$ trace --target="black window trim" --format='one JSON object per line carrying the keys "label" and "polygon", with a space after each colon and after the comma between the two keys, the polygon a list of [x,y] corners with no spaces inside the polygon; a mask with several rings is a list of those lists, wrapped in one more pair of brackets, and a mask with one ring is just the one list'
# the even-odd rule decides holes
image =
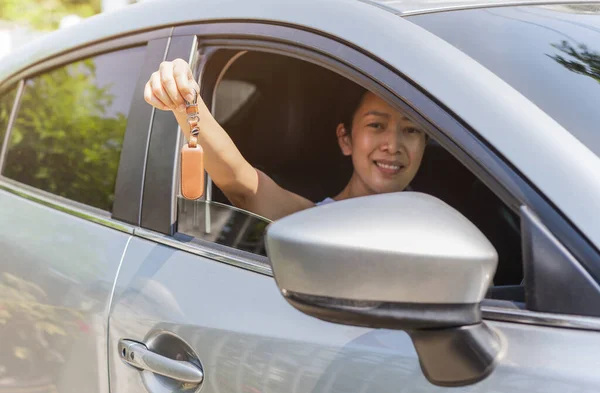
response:
{"label": "black window trim", "polygon": [[112,212],[112,218],[137,226],[141,221],[143,194],[152,123],[156,115],[155,109],[145,102],[142,92],[152,73],[158,69],[160,63],[164,60],[171,43],[171,36],[157,38],[147,42],[147,53],[140,72],[130,107],[125,135],[115,185],[115,194]]}
{"label": "black window trim", "polygon": [[[176,210],[171,208],[177,204],[175,200],[177,191],[176,167],[177,155],[180,150],[176,147],[181,146],[181,132],[174,132],[179,129],[176,119],[169,111],[156,111],[152,109],[153,114],[149,129],[148,141],[146,146],[147,156],[145,161],[141,200],[141,206],[139,220],[139,226],[148,229],[167,234],[172,234],[172,227],[176,217]],[[172,38],[164,59],[170,61],[179,58],[186,59],[193,64],[197,59],[195,48],[196,36],[179,36]],[[147,108],[151,108],[145,101],[143,105]],[[157,65],[154,70],[158,69]]]}
{"label": "black window trim", "polygon": [[[257,50],[277,53],[306,60],[333,70],[375,92],[409,113],[432,134],[435,139],[488,187],[517,214],[522,206],[528,206],[579,260],[593,260],[600,270],[600,254],[556,208],[491,146],[480,139],[476,131],[471,129],[440,103],[386,64],[364,52],[345,43],[308,31],[287,26],[250,22],[223,22],[181,26],[175,28],[173,36],[195,35],[201,47],[216,46],[226,49]],[[163,222],[158,226],[147,230],[169,236],[174,236],[174,222]],[[143,208],[175,209],[159,202]],[[493,310],[494,319],[502,318],[498,311]],[[189,247],[180,241],[169,241],[170,245],[179,244]],[[211,243],[210,247],[201,247],[205,251],[217,245]],[[176,203],[176,199],[172,195],[169,202]],[[510,319],[514,322],[514,309]],[[173,168],[176,162],[168,163]],[[530,311],[522,310],[528,316]]]}
{"label": "black window trim", "polygon": [[[93,43],[49,58],[29,66],[17,72],[0,83],[0,92],[4,93],[18,83],[18,91],[11,109],[11,114],[0,153],[0,189],[21,197],[66,213],[81,218],[127,233],[133,233],[133,226],[128,222],[120,219],[107,211],[53,194],[6,177],[1,174],[5,161],[13,125],[19,108],[26,80],[60,67],[88,58],[135,47],[147,47],[146,57],[148,57],[152,43],[165,42],[172,32],[173,28],[163,28],[158,30],[124,36],[105,41]],[[134,101],[139,100],[138,96],[134,95],[128,116],[128,125],[125,134],[125,138],[134,134],[140,134],[133,126],[140,117],[134,108]],[[129,166],[140,166],[140,163],[132,163],[128,158],[132,149],[137,147],[131,145],[127,150],[124,142],[119,169],[129,161]],[[115,186],[115,202],[122,200],[124,195],[118,199]],[[141,182],[137,191],[141,198],[142,191]],[[144,165],[146,156],[144,151],[142,157]],[[129,186],[130,191],[136,192],[134,187]],[[165,48],[157,48],[163,52]],[[143,74],[138,77],[143,80]],[[117,185],[120,183],[117,177]]]}

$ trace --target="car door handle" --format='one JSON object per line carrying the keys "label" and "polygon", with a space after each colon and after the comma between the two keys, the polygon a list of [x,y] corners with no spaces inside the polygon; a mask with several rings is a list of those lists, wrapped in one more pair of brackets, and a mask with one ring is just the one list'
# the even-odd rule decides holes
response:
{"label": "car door handle", "polygon": [[118,346],[119,353],[123,361],[136,368],[144,370],[186,383],[199,384],[203,381],[203,371],[197,366],[190,362],[174,360],[151,351],[143,344],[131,340],[121,339]]}

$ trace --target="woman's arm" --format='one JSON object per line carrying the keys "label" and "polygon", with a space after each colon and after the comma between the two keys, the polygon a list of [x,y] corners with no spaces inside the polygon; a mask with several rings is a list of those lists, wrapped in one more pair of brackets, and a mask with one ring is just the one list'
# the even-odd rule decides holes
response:
{"label": "woman's arm", "polygon": [[[197,97],[200,117],[198,141],[204,150],[204,165],[213,182],[220,188],[228,199],[236,206],[273,220],[313,206],[312,202],[277,185],[270,177],[254,168],[244,158],[227,133],[213,117],[199,95]],[[184,96],[191,102],[195,93],[200,91],[198,84],[194,81],[190,66],[182,59],[177,59],[172,62],[163,62],[159,70],[152,75],[145,88],[144,93],[145,100],[156,108],[173,112],[186,139],[191,135],[185,111]]]}

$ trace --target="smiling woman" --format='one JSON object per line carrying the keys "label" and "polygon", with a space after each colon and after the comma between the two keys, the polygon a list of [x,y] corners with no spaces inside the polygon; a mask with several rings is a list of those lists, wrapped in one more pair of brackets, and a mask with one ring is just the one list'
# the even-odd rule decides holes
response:
{"label": "smiling woman", "polygon": [[414,178],[421,164],[426,144],[426,133],[400,112],[395,110],[378,96],[370,92],[365,92],[353,114],[352,121],[348,124],[340,124],[337,128],[337,136],[343,155],[351,156],[354,169],[352,177],[342,192],[332,199],[341,200],[356,197],[391,192],[403,191]]}

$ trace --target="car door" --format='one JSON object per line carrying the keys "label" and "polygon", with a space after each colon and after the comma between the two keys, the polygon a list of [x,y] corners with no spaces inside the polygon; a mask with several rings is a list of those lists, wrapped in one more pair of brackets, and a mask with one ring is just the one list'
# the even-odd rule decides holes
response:
{"label": "car door", "polygon": [[[210,190],[202,201],[190,203],[178,199],[177,152],[181,142],[175,121],[168,113],[156,113],[150,142],[141,224],[127,248],[115,287],[109,321],[109,363],[111,392],[134,392],[206,391],[213,392],[298,392],[302,391],[409,392],[458,391],[483,392],[593,391],[599,381],[592,369],[600,362],[595,350],[600,345],[599,324],[597,318],[531,311],[512,302],[492,302],[482,310],[487,324],[501,336],[503,350],[492,373],[476,385],[452,388],[436,386],[426,379],[410,337],[403,331],[361,328],[326,322],[298,312],[282,298],[267,258],[238,245],[253,228],[265,227],[260,218],[231,207],[212,204]],[[167,59],[181,57],[193,63],[197,78],[201,78],[206,102],[214,101],[213,90],[222,72],[212,76],[205,67],[209,59],[222,63],[224,71],[234,57],[211,58],[214,45],[237,50],[261,49],[301,58],[328,67],[366,85],[429,124],[428,131],[510,207],[523,215],[521,219],[543,234],[523,246],[532,248],[544,239],[555,245],[553,250],[565,251],[537,217],[560,219],[547,202],[498,155],[426,94],[374,59],[331,38],[288,27],[246,23],[212,24],[176,28]],[[180,232],[188,211],[200,212],[203,221],[194,223],[206,237]],[[562,263],[579,265],[567,250]],[[376,21],[371,26],[370,33],[377,34]],[[229,35],[226,43],[219,39],[225,32]],[[346,40],[360,40],[348,32]]]}
{"label": "car door", "polygon": [[129,148],[123,145],[141,125],[134,122],[145,116],[136,112],[135,104],[138,78],[146,80],[145,70],[155,68],[162,59],[167,38],[149,43],[147,34],[87,46],[40,63],[33,69],[22,70],[12,79],[17,82],[1,98],[0,222],[0,353],[0,392],[57,392],[108,392],[107,343],[107,313],[116,276],[125,250],[133,232],[131,225],[113,218],[128,195],[115,196],[117,178],[119,166],[132,168],[140,164],[129,158]]}

